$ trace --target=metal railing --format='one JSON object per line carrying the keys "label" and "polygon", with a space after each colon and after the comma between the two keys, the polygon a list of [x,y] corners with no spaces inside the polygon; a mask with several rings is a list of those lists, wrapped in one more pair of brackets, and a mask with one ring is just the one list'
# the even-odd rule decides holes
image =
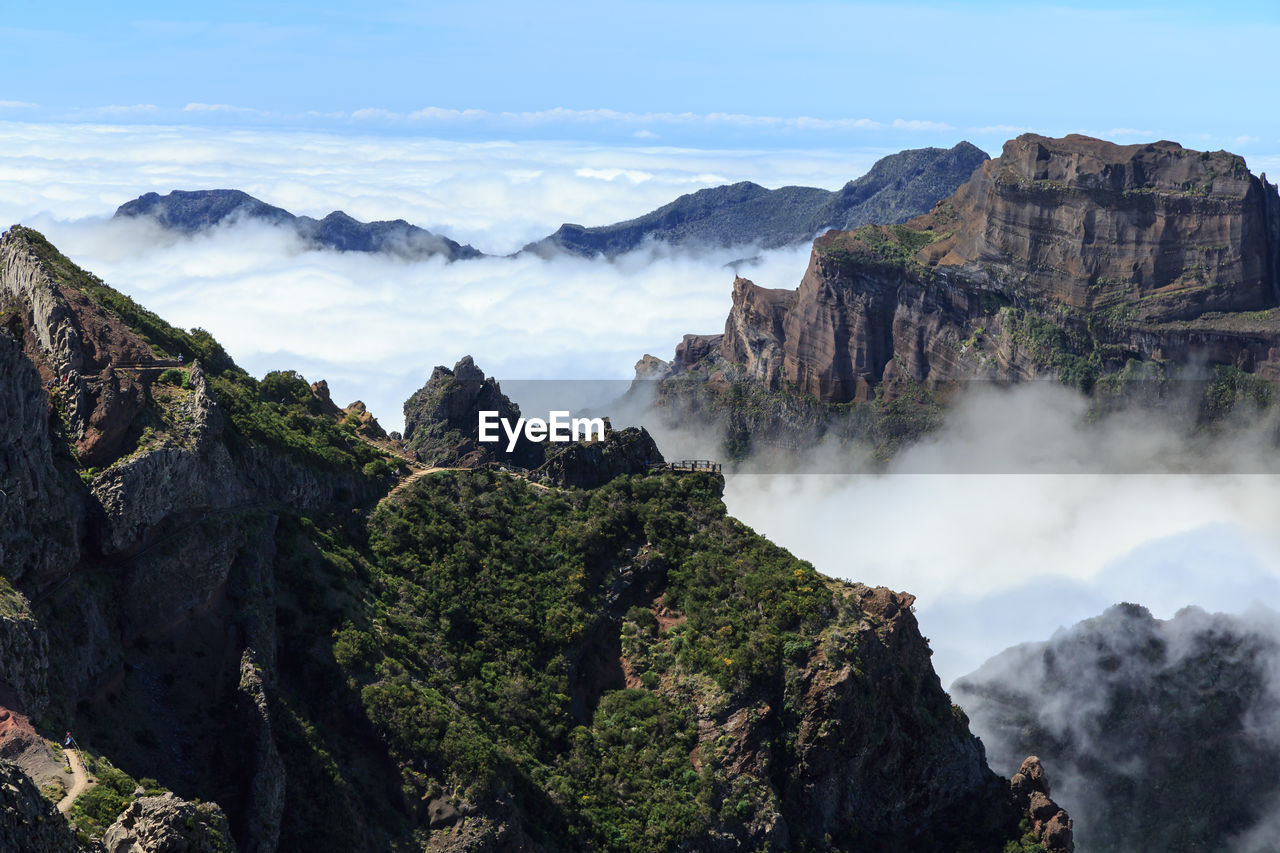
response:
{"label": "metal railing", "polygon": [[697,459],[699,460],[681,460],[653,466],[656,470],[666,470],[676,472],[690,472],[721,473],[721,463],[708,460]]}

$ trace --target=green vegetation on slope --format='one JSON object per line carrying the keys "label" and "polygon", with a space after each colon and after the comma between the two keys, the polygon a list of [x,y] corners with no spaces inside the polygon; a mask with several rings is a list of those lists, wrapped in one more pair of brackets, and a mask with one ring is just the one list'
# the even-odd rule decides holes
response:
{"label": "green vegetation on slope", "polygon": [[[303,463],[331,470],[356,469],[368,476],[385,476],[390,470],[384,455],[355,436],[355,424],[341,424],[322,414],[319,400],[312,394],[308,383],[295,371],[274,371],[259,381],[237,366],[209,332],[198,328],[187,331],[180,330],[72,262],[37,231],[19,226],[14,229],[21,233],[57,284],[85,294],[94,304],[115,315],[151,346],[156,358],[199,360],[217,399],[228,414],[233,428],[242,438],[287,452]],[[157,377],[156,383],[189,389],[189,377],[184,370],[168,369]],[[163,429],[166,413],[155,406],[154,417],[147,420],[153,429]]]}
{"label": "green vegetation on slope", "polygon": [[815,249],[823,258],[836,264],[843,275],[850,275],[870,270],[899,272],[912,268],[924,269],[916,259],[916,254],[923,248],[938,239],[938,235],[931,231],[913,229],[903,225],[884,226],[867,225],[850,232],[833,232],[815,241]]}
{"label": "green vegetation on slope", "polygon": [[[748,693],[783,678],[787,651],[810,647],[831,610],[831,592],[813,569],[726,515],[713,477],[669,475],[623,478],[592,491],[539,491],[518,480],[487,471],[429,476],[373,513],[366,544],[305,523],[298,533],[311,544],[290,554],[296,567],[282,573],[286,596],[309,592],[281,617],[282,632],[329,619],[333,663],[318,658],[299,663],[313,674],[335,664],[351,698],[356,697],[400,773],[403,803],[426,803],[443,796],[474,803],[502,802],[531,834],[576,849],[644,851],[669,848],[717,823],[749,821],[762,794],[738,789],[708,750],[699,773],[689,760],[697,746],[694,699]],[[631,656],[641,684],[628,690],[617,671],[619,656]],[[653,613],[656,598],[682,617],[660,631]],[[333,778],[325,795],[342,799],[340,779]]]}

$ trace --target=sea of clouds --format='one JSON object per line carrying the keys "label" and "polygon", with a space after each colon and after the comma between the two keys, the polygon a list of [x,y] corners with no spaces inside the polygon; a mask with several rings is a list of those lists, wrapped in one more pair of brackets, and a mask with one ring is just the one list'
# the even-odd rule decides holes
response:
{"label": "sea of clouds", "polygon": [[[338,404],[361,398],[389,430],[402,425],[401,402],[441,364],[450,366],[466,353],[511,391],[519,380],[625,380],[643,353],[669,358],[683,333],[722,330],[735,273],[768,287],[796,287],[809,257],[808,247],[759,253],[750,246],[685,253],[650,247],[611,261],[574,258],[499,257],[451,264],[309,250],[284,230],[239,222],[191,237],[175,237],[144,222],[112,222],[114,207],[147,191],[235,187],[298,214],[321,216],[336,208],[364,220],[401,218],[491,253],[510,253],[568,221],[593,226],[636,216],[697,188],[739,180],[836,188],[865,171],[885,151],[717,151],[544,142],[465,142],[283,131],[0,124],[0,216],[41,229],[71,258],[179,326],[208,328],[251,374],[289,368],[329,383]],[[831,575],[912,591],[944,685],[1015,642],[1038,640],[1119,600],[1139,601],[1165,617],[1187,603],[1237,612],[1255,600],[1280,609],[1280,546],[1273,524],[1280,506],[1280,480],[1254,472],[1265,462],[1258,435],[1245,435],[1213,461],[1155,420],[1092,424],[1069,391],[1036,386],[962,405],[934,440],[906,454],[888,472],[863,472],[826,446],[772,469],[772,474],[730,474],[725,498],[733,514]],[[659,434],[670,455],[713,455],[717,435]]]}

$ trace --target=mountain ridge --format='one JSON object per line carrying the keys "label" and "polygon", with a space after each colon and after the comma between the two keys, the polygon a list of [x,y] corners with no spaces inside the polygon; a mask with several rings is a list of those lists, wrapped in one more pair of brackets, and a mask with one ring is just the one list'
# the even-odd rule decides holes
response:
{"label": "mountain ridge", "polygon": [[[964,181],[988,156],[969,143],[964,141],[951,148],[908,149],[879,159],[866,174],[833,191],[807,187],[786,187],[770,190],[748,181],[702,189],[686,195],[634,220],[590,228],[566,223],[548,237],[528,244],[519,251],[547,257],[560,253],[610,257],[635,249],[650,240],[675,246],[756,246],[767,249],[804,242],[829,228],[857,226],[871,221],[900,221],[925,212]],[[486,257],[485,253],[401,221],[362,223],[337,210],[320,220],[293,214],[238,190],[150,192],[119,206],[114,218],[150,217],[165,228],[189,235],[240,218],[291,228],[311,245],[340,251],[387,252],[406,257],[427,257],[438,253],[453,261]]]}
{"label": "mountain ridge", "polygon": [[284,209],[266,203],[239,190],[217,189],[192,191],[174,190],[164,196],[151,192],[123,204],[115,212],[112,218],[123,219],[143,217],[151,218],[164,228],[188,235],[222,224],[240,220],[259,221],[275,226],[293,229],[304,242],[314,247],[334,250],[389,254],[407,258],[419,258],[440,255],[451,261],[484,257],[478,250],[410,224],[404,220],[361,222],[340,211],[334,211],[319,220],[306,216],[297,216]]}
{"label": "mountain ridge", "polygon": [[572,224],[562,225],[554,234],[525,246],[522,251],[546,255],[559,251],[585,256],[602,255],[608,257],[634,250],[650,240],[671,245],[756,246],[765,250],[805,242],[827,229],[855,227],[870,222],[899,222],[925,212],[963,182],[988,156],[967,141],[950,148],[909,149],[880,158],[866,174],[833,191],[794,186],[770,190],[749,181],[698,190],[632,220],[589,228]]}

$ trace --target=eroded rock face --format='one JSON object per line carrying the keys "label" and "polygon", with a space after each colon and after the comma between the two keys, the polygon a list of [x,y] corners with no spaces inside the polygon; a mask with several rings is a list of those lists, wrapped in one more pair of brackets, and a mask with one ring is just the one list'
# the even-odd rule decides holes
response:
{"label": "eroded rock face", "polygon": [[947,837],[981,837],[984,825],[994,832],[1012,811],[1002,791],[1004,783],[987,769],[981,744],[969,734],[964,716],[953,708],[928,664],[929,653],[911,610],[914,596],[852,583],[840,592],[865,615],[855,624],[830,628],[812,654],[792,699],[800,713],[792,767],[782,801],[792,835],[809,839],[836,838],[853,841],[847,834],[855,824],[864,843],[884,850],[945,849]]}
{"label": "eroded rock face", "polygon": [[[4,613],[0,614],[0,688],[9,688],[16,699],[16,709],[30,716],[39,716],[48,704],[48,638],[40,624],[32,615],[25,597],[15,591],[7,593],[3,606]],[[6,703],[8,707],[15,708],[15,704]],[[0,695],[7,691],[0,689]]]}
{"label": "eroded rock face", "polygon": [[1051,799],[1048,777],[1038,757],[1029,756],[1010,780],[1010,790],[1019,811],[1027,814],[1038,842],[1050,853],[1072,853],[1074,847],[1072,819]]}
{"label": "eroded rock face", "polygon": [[644,473],[652,466],[665,461],[655,442],[644,427],[630,427],[617,432],[608,427],[604,440],[578,442],[564,447],[536,471],[548,477],[558,485],[581,488],[593,488],[622,475]]}
{"label": "eroded rock face", "polygon": [[132,802],[103,836],[103,846],[108,853],[233,853],[236,849],[227,826],[226,818],[215,804],[187,802],[169,792],[160,796],[142,797]]}
{"label": "eroded rock face", "polygon": [[474,466],[496,461],[530,469],[538,467],[543,461],[543,448],[520,437],[513,452],[506,452],[506,438],[496,443],[479,442],[478,412],[495,410],[501,418],[513,424],[520,418],[520,408],[503,394],[496,380],[486,377],[470,356],[466,356],[451,369],[437,365],[428,382],[404,403],[405,429],[403,439],[407,447],[429,464],[447,466],[459,465]]}
{"label": "eroded rock face", "polygon": [[75,563],[78,556],[78,543],[83,511],[70,485],[57,473],[50,436],[50,402],[35,368],[14,340],[0,330],[0,411],[5,414],[0,420],[0,562],[9,578],[17,581],[29,573],[37,577],[49,576]]}
{"label": "eroded rock face", "polygon": [[40,793],[31,780],[18,766],[7,761],[0,760],[0,849],[25,853],[77,853],[82,850],[66,821]]}
{"label": "eroded rock face", "polygon": [[0,303],[18,316],[22,333],[20,343],[43,377],[55,384],[50,392],[65,415],[67,432],[72,436],[82,464],[101,467],[120,457],[134,419],[144,406],[144,392],[138,378],[115,371],[114,365],[150,360],[152,350],[137,334],[78,290],[55,281],[41,255],[49,255],[51,248],[40,234],[16,226],[0,236]]}
{"label": "eroded rock face", "polygon": [[1139,317],[1155,320],[1184,319],[1208,311],[1253,311],[1276,306],[1274,220],[1275,187],[1250,174],[1242,157],[1224,152],[1197,152],[1168,141],[1123,146],[1078,135],[1055,139],[1028,133],[1006,143],[1001,157],[985,163],[933,218],[955,217],[955,233],[927,248],[921,258],[942,269],[955,268],[972,280],[1008,284],[1014,275],[1019,287],[1083,310],[1123,303],[1139,303]]}
{"label": "eroded rock face", "polygon": [[1169,142],[1124,147],[1078,135],[1056,140],[1029,134],[1007,143],[1001,157],[984,164],[964,186],[931,213],[895,227],[871,226],[851,232],[830,232],[816,240],[808,268],[797,291],[770,290],[737,278],[723,339],[686,337],[668,373],[723,360],[750,379],[833,403],[893,397],[914,384],[934,389],[966,378],[1010,382],[1057,375],[1086,360],[1095,374],[1121,368],[1128,360],[1235,365],[1270,379],[1280,377],[1280,323],[1276,293],[1280,254],[1280,199],[1274,186],[1250,174],[1241,158],[1224,152],[1195,152]]}

